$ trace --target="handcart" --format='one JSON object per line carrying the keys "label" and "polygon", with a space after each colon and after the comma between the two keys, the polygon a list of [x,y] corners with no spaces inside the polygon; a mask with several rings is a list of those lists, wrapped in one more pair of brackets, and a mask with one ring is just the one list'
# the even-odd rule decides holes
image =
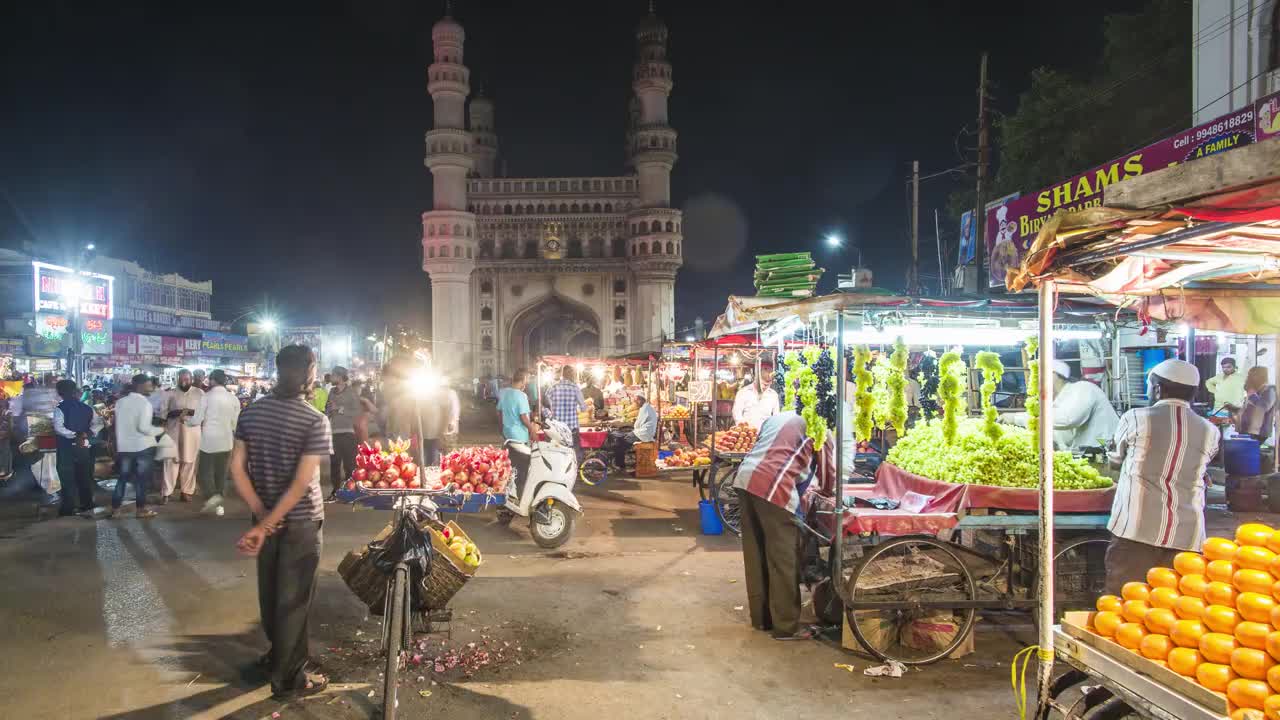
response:
{"label": "handcart", "polygon": [[1122,654],[1107,651],[1084,634],[1068,632],[1067,625],[1058,625],[1052,630],[1056,659],[1068,666],[1065,672],[1055,677],[1049,686],[1046,705],[1064,720],[1083,720],[1087,718],[1130,718],[1136,716],[1153,720],[1226,720],[1225,699],[1203,688],[1196,688],[1189,678],[1183,686],[1171,686],[1169,677],[1157,678],[1147,668],[1137,667]]}

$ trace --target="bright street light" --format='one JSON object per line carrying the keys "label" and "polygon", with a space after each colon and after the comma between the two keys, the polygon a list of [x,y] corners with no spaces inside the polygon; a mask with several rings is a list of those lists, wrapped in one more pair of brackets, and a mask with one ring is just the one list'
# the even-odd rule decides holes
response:
{"label": "bright street light", "polygon": [[828,246],[834,248],[838,248],[842,246],[843,240],[837,233],[830,233],[825,236],[825,240]]}
{"label": "bright street light", "polygon": [[90,242],[90,243],[86,244],[85,249],[91,251],[96,249],[96,245],[94,243]]}
{"label": "bright street light", "polygon": [[259,324],[263,330],[268,333],[274,332],[277,328],[276,321],[272,318],[263,318]]}

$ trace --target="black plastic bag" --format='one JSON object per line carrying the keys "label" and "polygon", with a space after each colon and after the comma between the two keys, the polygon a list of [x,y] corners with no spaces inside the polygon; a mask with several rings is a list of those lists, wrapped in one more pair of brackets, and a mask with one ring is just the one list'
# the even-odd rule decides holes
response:
{"label": "black plastic bag", "polygon": [[421,526],[425,519],[424,514],[415,507],[407,510],[401,517],[399,523],[387,538],[369,543],[368,548],[368,559],[381,572],[389,576],[392,575],[397,564],[403,561],[408,566],[410,575],[410,587],[417,588],[430,573],[433,551],[428,531]]}

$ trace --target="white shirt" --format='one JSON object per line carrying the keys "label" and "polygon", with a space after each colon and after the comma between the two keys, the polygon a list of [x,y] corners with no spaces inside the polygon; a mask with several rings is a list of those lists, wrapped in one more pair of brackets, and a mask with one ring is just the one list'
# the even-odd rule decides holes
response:
{"label": "white shirt", "polygon": [[158,387],[153,390],[152,394],[146,397],[152,408],[154,415],[159,417],[164,418],[164,408],[167,403],[169,391]]}
{"label": "white shirt", "polygon": [[[1090,381],[1082,380],[1068,383],[1055,395],[1053,404],[1055,445],[1062,450],[1070,450],[1080,447],[1101,447],[1114,436],[1120,419],[1102,389]],[[1027,413],[1023,412],[1010,415],[1003,418],[1012,424],[1026,427],[1028,418]]]}
{"label": "white shirt", "polygon": [[214,385],[211,389],[203,394],[193,416],[186,419],[186,425],[193,427],[200,427],[202,431],[199,450],[205,453],[219,453],[232,451],[234,443],[234,431],[240,410],[239,400],[222,386]]}
{"label": "white shirt", "polygon": [[651,403],[647,402],[639,408],[632,432],[636,435],[637,439],[642,442],[650,442],[654,440],[656,436],[658,419],[657,412],[653,407]]}
{"label": "white shirt", "polygon": [[760,391],[756,391],[754,384],[748,384],[739,390],[735,398],[732,414],[735,423],[746,423],[756,428],[760,427],[765,419],[779,412],[779,401],[777,393],[771,387],[767,387]]}
{"label": "white shirt", "polygon": [[1116,454],[1123,462],[1116,487],[1108,529],[1116,536],[1159,547],[1198,552],[1205,538],[1205,469],[1219,448],[1219,432],[1210,422],[1196,415],[1184,400],[1159,400],[1151,407],[1131,409],[1121,418],[1115,434]]}
{"label": "white shirt", "polygon": [[[74,439],[77,434],[73,431],[68,430],[65,426],[65,417],[63,412],[60,407],[55,407],[53,415],[53,425],[55,433],[63,437],[70,439]],[[98,433],[104,426],[101,416],[95,411],[91,420],[90,429],[94,434]]]}
{"label": "white shirt", "polygon": [[151,425],[154,412],[151,402],[146,396],[133,392],[117,401],[115,407],[115,416],[117,452],[139,452],[155,447],[157,435],[164,433],[163,428]]}

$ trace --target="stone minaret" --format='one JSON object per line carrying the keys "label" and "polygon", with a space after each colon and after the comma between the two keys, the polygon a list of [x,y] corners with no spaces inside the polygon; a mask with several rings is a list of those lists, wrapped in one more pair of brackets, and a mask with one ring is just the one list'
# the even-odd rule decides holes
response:
{"label": "stone minaret", "polygon": [[485,93],[483,85],[481,85],[476,96],[470,102],[470,128],[474,141],[474,173],[476,177],[489,178],[494,176],[498,154],[498,140],[495,128],[495,114],[494,103]]}
{"label": "stone minaret", "polygon": [[670,176],[677,158],[677,133],[669,125],[668,98],[673,86],[671,65],[667,59],[668,28],[654,13],[651,4],[650,11],[637,27],[638,56],[634,65],[632,88],[638,111],[634,127],[629,129],[630,147],[629,160],[638,178],[640,206],[628,216],[630,234],[628,260],[636,275],[635,345],[651,347],[674,334],[674,281],[682,256],[681,212],[671,207]]}
{"label": "stone minaret", "polygon": [[425,164],[433,176],[433,209],[423,214],[423,268],[432,282],[432,323],[433,357],[435,366],[447,374],[469,374],[471,370],[471,313],[465,310],[470,302],[470,281],[477,245],[475,216],[467,210],[467,178],[476,164],[472,137],[466,128],[466,103],[470,90],[468,69],[463,63],[464,30],[460,24],[447,15],[432,27],[433,61],[428,70],[428,89],[434,106],[434,128],[426,133]]}

